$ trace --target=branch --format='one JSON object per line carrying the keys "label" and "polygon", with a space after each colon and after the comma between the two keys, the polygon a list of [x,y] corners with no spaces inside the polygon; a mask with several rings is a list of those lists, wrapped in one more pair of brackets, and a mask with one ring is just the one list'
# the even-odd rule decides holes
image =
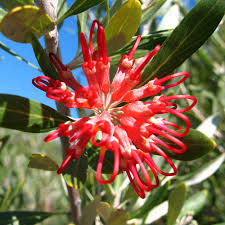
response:
{"label": "branch", "polygon": [[[79,191],[70,187],[67,184],[67,188],[71,207],[71,216],[74,224],[78,225],[80,216],[81,216],[81,200],[79,195]],[[59,45],[58,34],[57,26],[55,26],[54,30],[52,30],[49,34],[45,36],[45,42],[46,52],[49,53],[51,52],[55,54],[59,57],[60,57]],[[35,0],[36,3],[38,7],[44,10],[51,18],[54,22],[57,20],[57,10],[58,0]],[[70,116],[70,110],[62,103],[56,102],[57,110],[61,113],[65,115]],[[64,159],[66,155],[65,152],[67,150],[70,145],[67,138],[61,136],[62,152],[63,157]]]}

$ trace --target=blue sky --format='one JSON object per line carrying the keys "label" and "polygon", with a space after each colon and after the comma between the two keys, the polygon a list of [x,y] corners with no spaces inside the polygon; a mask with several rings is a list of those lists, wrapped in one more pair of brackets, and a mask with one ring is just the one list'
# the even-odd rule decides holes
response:
{"label": "blue sky", "polygon": [[[0,66],[1,70],[0,74],[1,78],[0,85],[0,93],[4,93],[17,95],[29,98],[40,102],[55,108],[55,104],[53,100],[48,99],[43,92],[34,87],[31,83],[32,79],[42,74],[13,56],[7,53],[0,48],[0,57],[4,57],[0,62]],[[63,60],[65,64],[72,60],[76,53],[77,47],[77,29],[76,24],[75,17],[70,17],[64,21],[64,24],[60,31],[60,43]],[[25,44],[17,43],[6,38],[0,32],[0,41],[7,45],[11,49],[20,55],[33,64],[39,67],[34,55],[32,48],[30,44]],[[187,1],[189,9],[193,6],[193,0]],[[76,76],[82,76],[81,70],[75,70]],[[68,2],[69,5],[74,1],[70,0]],[[41,41],[43,44],[43,37]]]}

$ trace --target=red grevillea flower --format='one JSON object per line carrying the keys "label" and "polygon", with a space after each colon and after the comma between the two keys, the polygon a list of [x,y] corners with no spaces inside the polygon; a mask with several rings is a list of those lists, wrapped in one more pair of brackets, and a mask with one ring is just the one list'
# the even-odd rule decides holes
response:
{"label": "red grevillea flower", "polygon": [[[141,72],[145,66],[157,52],[161,46],[156,46],[154,50],[146,55],[138,65],[134,67],[134,61],[133,56],[142,36],[138,36],[133,46],[128,55],[123,55],[119,63],[116,74],[111,84],[109,79],[110,59],[107,55],[104,30],[102,26],[98,21],[94,21],[90,30],[89,47],[83,33],[80,34],[80,39],[83,55],[84,62],[82,66],[83,71],[87,79],[89,86],[85,88],[77,82],[69,68],[63,65],[56,55],[50,53],[50,59],[57,69],[60,80],[54,80],[46,76],[40,76],[32,80],[34,86],[46,92],[46,96],[56,101],[62,102],[69,108],[84,108],[93,110],[94,116],[86,117],[76,120],[60,124],[58,129],[54,131],[45,138],[46,142],[62,136],[68,137],[71,145],[66,152],[67,156],[58,170],[58,174],[62,173],[65,168],[72,159],[79,159],[85,150],[87,143],[91,140],[94,146],[101,148],[96,175],[97,181],[103,184],[112,182],[120,171],[126,172],[134,189],[141,198],[145,198],[145,193],[159,185],[158,173],[167,176],[171,176],[177,174],[177,169],[160,146],[178,154],[182,153],[186,151],[186,146],[177,138],[185,136],[188,132],[190,127],[190,120],[182,113],[189,110],[195,105],[197,101],[195,97],[184,95],[164,96],[163,94],[155,96],[164,90],[175,86],[187,79],[190,74],[186,72],[173,74],[161,79],[155,78],[140,88],[134,88],[141,80]],[[114,155],[114,168],[111,176],[109,180],[102,180],[101,176],[103,163],[106,151],[111,151]],[[152,159],[152,153],[155,153],[164,158],[167,163],[171,166],[172,170],[170,173],[162,171]],[[184,121],[187,126],[181,127],[166,120],[161,116],[170,114]],[[188,99],[194,101],[189,107],[182,109],[177,109],[177,105],[173,101],[178,99]],[[97,50],[94,51],[92,41],[92,35],[96,24],[97,26]],[[166,81],[171,81],[175,78],[179,79],[169,84],[165,85]],[[149,98],[153,96],[150,101],[139,101],[144,98]],[[149,173],[155,175],[152,182]],[[174,143],[170,145],[167,143]]]}

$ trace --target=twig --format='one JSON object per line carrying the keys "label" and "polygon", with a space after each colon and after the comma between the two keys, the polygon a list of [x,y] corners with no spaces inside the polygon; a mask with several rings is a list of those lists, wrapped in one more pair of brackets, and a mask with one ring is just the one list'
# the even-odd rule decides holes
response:
{"label": "twig", "polygon": [[[79,191],[70,187],[67,184],[67,188],[71,207],[71,216],[74,224],[78,225],[79,223],[79,219],[81,215],[81,200],[79,195]],[[55,29],[51,31],[48,35],[45,36],[45,43],[46,51],[47,53],[51,52],[54,53],[60,57],[58,34],[57,26],[55,26]],[[58,0],[35,0],[36,3],[38,7],[44,10],[51,18],[54,22],[57,20],[57,8]],[[70,110],[62,103],[56,102],[57,110],[61,113],[65,115],[70,116]],[[66,155],[65,152],[66,150],[69,146],[70,145],[67,138],[61,136],[62,152],[63,157],[64,159]]]}

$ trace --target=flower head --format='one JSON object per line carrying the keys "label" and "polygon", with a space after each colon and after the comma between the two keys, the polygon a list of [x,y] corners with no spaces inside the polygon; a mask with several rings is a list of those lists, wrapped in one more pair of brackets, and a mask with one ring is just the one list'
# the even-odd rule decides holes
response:
{"label": "flower head", "polygon": [[[62,102],[69,108],[84,108],[93,110],[94,116],[86,117],[76,120],[60,124],[58,129],[54,131],[45,138],[46,142],[62,136],[68,137],[71,145],[66,152],[67,156],[60,167],[57,172],[61,174],[72,159],[79,159],[85,150],[87,143],[91,140],[93,145],[101,148],[96,173],[97,181],[103,184],[112,182],[116,177],[120,171],[126,171],[132,185],[139,196],[145,198],[145,193],[159,185],[158,173],[167,176],[171,176],[176,174],[177,170],[172,161],[162,149],[162,147],[178,154],[182,153],[186,151],[186,145],[177,138],[185,136],[188,132],[190,127],[190,120],[182,113],[189,110],[196,104],[197,100],[192,96],[183,95],[165,96],[163,94],[155,96],[164,90],[175,86],[186,80],[190,74],[186,72],[178,73],[159,79],[155,78],[143,86],[138,88],[134,87],[141,81],[141,72],[145,66],[157,52],[161,46],[156,46],[154,50],[146,55],[134,68],[135,59],[133,57],[141,38],[140,34],[136,39],[128,55],[123,55],[119,63],[117,71],[111,84],[109,79],[110,59],[107,55],[104,30],[102,26],[98,21],[94,21],[90,30],[89,47],[83,33],[80,34],[80,39],[83,55],[84,62],[82,68],[88,82],[88,87],[84,87],[77,82],[69,68],[64,65],[54,54],[50,53],[50,58],[57,69],[60,80],[54,80],[45,76],[39,76],[32,81],[36,87],[46,92],[46,96],[56,101]],[[101,176],[103,163],[106,151],[111,151],[114,155],[114,168],[111,176],[109,180],[102,180]],[[172,172],[168,173],[161,170],[152,159],[153,152],[164,158],[167,163],[171,166]],[[187,126],[181,127],[167,120],[161,116],[169,114],[174,116],[184,121]],[[183,109],[177,109],[177,105],[173,101],[178,99],[188,99],[194,101],[191,105]],[[97,24],[97,50],[93,50],[92,37],[95,26]],[[172,81],[174,78],[176,82],[165,85],[166,81]],[[141,101],[141,99],[150,99],[151,95],[155,97],[148,101]],[[152,182],[149,173],[153,174],[154,179]]]}

